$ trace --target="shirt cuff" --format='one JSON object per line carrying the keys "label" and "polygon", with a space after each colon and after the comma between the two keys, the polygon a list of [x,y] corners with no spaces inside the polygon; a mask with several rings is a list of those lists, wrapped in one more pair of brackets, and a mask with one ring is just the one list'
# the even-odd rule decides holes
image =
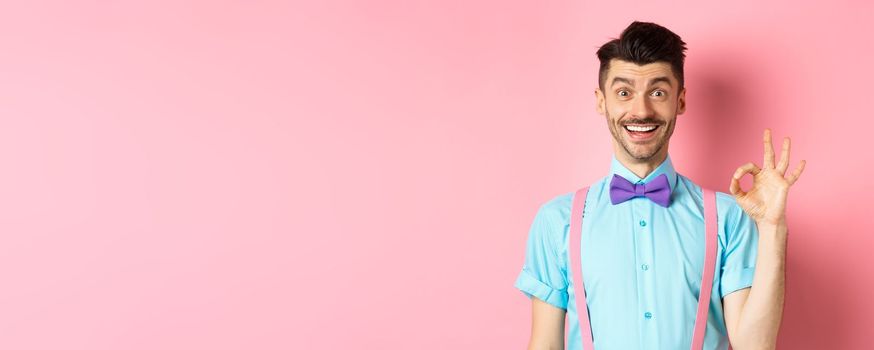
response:
{"label": "shirt cuff", "polygon": [[529,298],[536,297],[558,308],[567,309],[568,296],[566,290],[555,289],[536,278],[527,271],[523,269],[518,276],[515,283],[515,287],[524,293]]}
{"label": "shirt cuff", "polygon": [[752,286],[754,274],[755,266],[750,267],[736,268],[723,271],[720,284],[721,290],[721,298],[735,291]]}

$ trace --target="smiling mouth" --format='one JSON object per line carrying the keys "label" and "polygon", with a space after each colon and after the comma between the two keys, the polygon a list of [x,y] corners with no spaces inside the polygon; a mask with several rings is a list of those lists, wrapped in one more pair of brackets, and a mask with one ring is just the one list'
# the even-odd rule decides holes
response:
{"label": "smiling mouth", "polygon": [[655,131],[659,129],[660,125],[656,124],[627,124],[622,126],[633,140],[647,140],[651,138],[655,135]]}

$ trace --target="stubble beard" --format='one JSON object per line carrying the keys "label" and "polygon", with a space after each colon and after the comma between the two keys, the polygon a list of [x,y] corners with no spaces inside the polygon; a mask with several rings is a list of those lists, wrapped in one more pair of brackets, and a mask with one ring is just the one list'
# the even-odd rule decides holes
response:
{"label": "stubble beard", "polygon": [[657,155],[666,145],[673,133],[676,120],[675,118],[668,122],[667,125],[656,119],[649,118],[640,120],[635,120],[635,122],[646,123],[658,123],[660,126],[656,132],[662,133],[655,142],[655,146],[645,148],[633,143],[625,138],[626,132],[623,126],[611,118],[608,111],[607,117],[611,132],[615,141],[621,145],[627,155],[639,161],[646,161],[651,159]]}

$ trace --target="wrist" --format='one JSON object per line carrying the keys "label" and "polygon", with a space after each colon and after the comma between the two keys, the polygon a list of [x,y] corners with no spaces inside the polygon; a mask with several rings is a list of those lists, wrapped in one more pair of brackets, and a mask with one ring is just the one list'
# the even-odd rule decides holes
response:
{"label": "wrist", "polygon": [[763,219],[761,220],[756,220],[755,222],[758,228],[763,229],[784,230],[787,228],[787,224],[785,220],[785,216],[775,220],[767,220]]}
{"label": "wrist", "polygon": [[788,229],[787,225],[784,223],[775,224],[771,223],[757,223],[756,225],[759,231],[766,231],[779,233],[782,232],[786,232]]}
{"label": "wrist", "polygon": [[788,228],[785,222],[773,223],[762,223],[758,222],[756,223],[759,236],[759,244],[760,248],[767,248],[785,249],[788,236]]}

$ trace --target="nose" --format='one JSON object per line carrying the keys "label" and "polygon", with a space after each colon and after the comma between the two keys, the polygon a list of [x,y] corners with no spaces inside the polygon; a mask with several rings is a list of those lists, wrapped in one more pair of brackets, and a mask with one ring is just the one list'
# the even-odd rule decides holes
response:
{"label": "nose", "polygon": [[639,95],[634,97],[632,104],[631,114],[638,118],[645,118],[649,117],[653,114],[653,110],[650,102],[645,95]]}

